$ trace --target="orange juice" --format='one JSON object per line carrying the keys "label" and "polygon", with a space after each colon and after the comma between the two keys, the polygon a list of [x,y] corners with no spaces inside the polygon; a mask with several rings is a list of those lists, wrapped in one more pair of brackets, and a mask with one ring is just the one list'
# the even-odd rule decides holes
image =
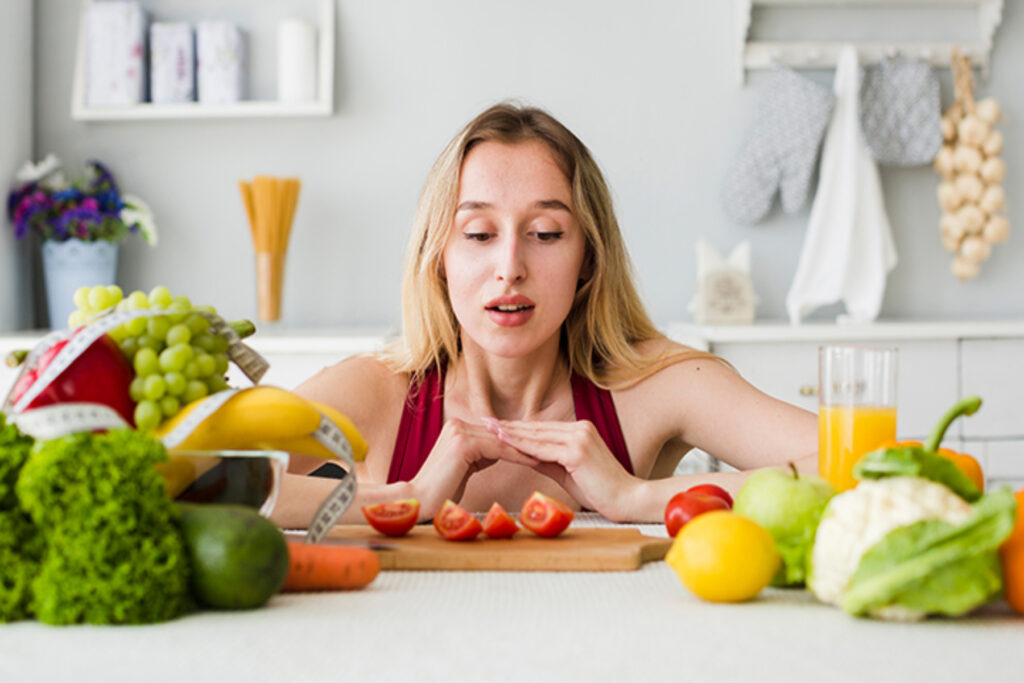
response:
{"label": "orange juice", "polygon": [[834,406],[819,406],[819,475],[833,485],[838,492],[855,487],[856,481],[852,475],[854,464],[865,454],[885,442],[896,438],[896,423],[897,411],[895,407],[838,405]]}

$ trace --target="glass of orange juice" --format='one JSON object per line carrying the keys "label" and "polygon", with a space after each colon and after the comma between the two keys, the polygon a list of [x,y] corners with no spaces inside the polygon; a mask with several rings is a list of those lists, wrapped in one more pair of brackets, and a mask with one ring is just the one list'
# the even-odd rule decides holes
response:
{"label": "glass of orange juice", "polygon": [[850,345],[831,345],[819,347],[819,475],[831,483],[838,492],[852,488],[857,484],[851,473],[855,464],[862,456],[885,442],[896,438],[897,408],[897,348]]}

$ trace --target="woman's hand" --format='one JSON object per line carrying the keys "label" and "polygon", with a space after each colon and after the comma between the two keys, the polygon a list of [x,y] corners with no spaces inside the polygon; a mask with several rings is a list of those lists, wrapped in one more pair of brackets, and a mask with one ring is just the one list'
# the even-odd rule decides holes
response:
{"label": "woman's hand", "polygon": [[459,503],[467,482],[471,475],[488,467],[500,459],[532,467],[538,465],[538,460],[501,441],[484,426],[453,418],[445,423],[431,452],[416,476],[409,482],[412,488],[412,496],[421,502],[420,520],[431,519],[447,498]]}
{"label": "woman's hand", "polygon": [[488,419],[484,423],[502,442],[535,459],[534,469],[548,476],[560,485],[582,505],[595,510],[613,521],[628,521],[632,515],[632,503],[642,481],[626,472],[610,451],[593,424],[586,420],[567,422],[503,421]]}

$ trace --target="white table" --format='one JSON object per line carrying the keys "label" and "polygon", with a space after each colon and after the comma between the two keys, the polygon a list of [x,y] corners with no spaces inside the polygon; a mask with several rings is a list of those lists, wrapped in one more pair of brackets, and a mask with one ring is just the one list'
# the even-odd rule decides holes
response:
{"label": "white table", "polygon": [[[31,621],[0,627],[0,681],[148,682],[315,681],[680,681],[901,681],[1021,681],[1024,668],[1024,621],[1000,602],[972,618],[900,624],[850,618],[837,609],[818,604],[805,591],[768,589],[753,602],[737,605],[706,604],[685,591],[668,565],[658,561],[633,572],[581,573],[535,572],[383,572],[368,588],[355,592],[277,595],[264,609],[231,613],[202,612],[168,623],[142,627],[48,627]],[[665,535],[660,526],[644,526],[644,533]]]}

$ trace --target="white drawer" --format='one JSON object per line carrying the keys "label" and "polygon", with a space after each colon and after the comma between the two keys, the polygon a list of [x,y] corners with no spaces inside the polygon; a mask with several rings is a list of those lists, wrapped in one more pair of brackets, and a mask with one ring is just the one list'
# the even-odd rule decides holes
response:
{"label": "white drawer", "polygon": [[[958,396],[956,370],[957,346],[954,340],[945,341],[879,342],[878,345],[891,345],[899,348],[898,375],[898,433],[901,438],[922,438],[928,435],[937,420],[956,400]],[[712,351],[729,360],[746,379],[767,394],[817,413],[817,395],[804,395],[808,389],[816,392],[818,379],[818,343],[764,342],[753,343],[732,342],[714,344]]]}
{"label": "white drawer", "polygon": [[961,373],[963,380],[963,395],[979,395],[983,401],[982,407],[975,415],[961,420],[963,433],[968,437],[979,437],[1024,438],[1024,339],[979,339],[961,341]]}

